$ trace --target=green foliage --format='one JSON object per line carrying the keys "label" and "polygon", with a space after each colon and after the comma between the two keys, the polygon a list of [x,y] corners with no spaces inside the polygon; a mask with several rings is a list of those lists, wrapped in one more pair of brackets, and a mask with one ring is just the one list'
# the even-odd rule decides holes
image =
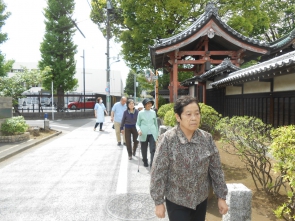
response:
{"label": "green foliage", "polygon": [[[9,12],[5,12],[6,8],[6,6],[3,0],[0,0],[0,45],[6,41],[7,41],[8,38],[6,33],[2,33],[1,30],[2,30],[6,20],[10,15],[10,13]],[[7,72],[11,69],[8,69],[9,67],[9,61],[8,63],[5,61],[5,57],[2,53],[2,51],[0,51],[0,77],[6,76]],[[7,67],[8,64],[8,68]]]}
{"label": "green foliage", "polygon": [[[55,89],[58,95],[63,95],[65,91],[73,91],[78,85],[78,80],[74,78],[76,71],[76,62],[74,56],[77,52],[77,47],[72,40],[75,33],[75,27],[72,20],[75,5],[74,0],[47,0],[47,6],[44,10],[45,22],[45,34],[40,47],[41,57],[41,61],[39,61],[39,67],[42,71],[46,66],[50,67],[51,71],[44,80],[42,85],[45,89],[50,90],[52,81]],[[64,100],[61,96],[59,96],[58,103],[58,107],[63,106]]]}
{"label": "green foliage", "polygon": [[206,131],[207,131],[213,135],[214,135],[216,131],[215,128],[222,116],[222,115],[218,113],[215,109],[210,106],[206,105],[203,103],[199,103],[201,110],[201,124],[200,128]]}
{"label": "green foliage", "polygon": [[34,86],[37,86],[41,84],[45,75],[46,76],[50,73],[50,69],[51,68],[47,67],[43,70],[28,70],[27,68],[23,67],[23,72],[19,72],[15,74],[11,77],[0,77],[0,87],[1,95],[4,96],[8,97],[12,97],[13,102],[13,106],[17,107],[18,103],[18,99],[23,97],[21,94],[26,90]]}
{"label": "green foliage", "polygon": [[159,118],[164,119],[166,113],[171,110],[174,111],[173,109],[174,105],[174,103],[167,103],[169,104],[165,104],[161,106],[158,110],[157,115],[158,113],[158,117],[161,117]]}
{"label": "green foliage", "polygon": [[[136,74],[136,81],[138,82],[138,78],[137,76],[138,76],[133,70],[129,70],[131,71],[129,72],[126,80],[126,85],[124,89],[124,93],[126,93],[128,95],[134,95],[134,78]],[[141,92],[141,84],[138,84],[138,87],[136,87],[136,93],[137,97],[139,97]]]}
{"label": "green foliage", "polygon": [[167,104],[167,103],[166,99],[161,96],[159,96],[158,99],[158,109],[162,106],[166,104]]}
{"label": "green foliage", "polygon": [[2,134],[7,136],[12,135],[22,134],[23,133],[27,131],[28,127],[25,120],[22,116],[17,116],[19,117],[13,117],[5,120],[1,125],[1,130]]}
{"label": "green foliage", "polygon": [[271,134],[273,141],[270,147],[270,152],[275,159],[275,163],[274,167],[275,171],[280,173],[282,176],[284,181],[288,183],[290,191],[287,192],[288,200],[276,209],[275,212],[277,218],[284,218],[284,220],[295,220],[295,171],[295,125],[288,126],[284,126],[273,130]]}
{"label": "green foliage", "polygon": [[[160,1],[154,0],[110,0],[112,4],[112,9],[110,14],[111,24],[111,36],[114,36],[116,41],[122,42],[122,53],[125,61],[133,68],[139,67],[144,68],[150,66],[150,58],[148,54],[149,49],[149,45],[154,45],[157,38],[161,39],[170,37],[177,34],[192,24],[204,11],[206,5],[210,0],[198,1],[185,0],[187,1],[173,0]],[[295,28],[295,22],[294,18],[295,4],[294,0],[276,1],[278,0],[235,0],[237,1],[220,0],[217,4],[219,11],[219,17],[234,29],[244,35],[255,38],[268,41],[273,41],[278,39],[288,33]],[[92,5],[91,18],[94,23],[98,25],[103,34],[106,36],[106,22],[107,18],[106,9],[106,0],[91,0]],[[166,82],[161,82],[160,87],[167,86]]]}
{"label": "green foliage", "polygon": [[270,158],[268,154],[269,148],[271,141],[271,137],[270,135],[272,127],[263,123],[260,119],[253,117],[243,116],[245,117],[239,117],[235,116],[230,119],[227,117],[221,119],[216,127],[222,136],[222,140],[224,145],[223,148],[226,151],[231,154],[237,155],[241,160],[245,164],[246,168],[250,173],[257,189],[261,188],[268,193],[278,194],[278,193],[283,182],[279,174],[275,180],[271,173],[272,168],[272,164]]}
{"label": "green foliage", "polygon": [[165,114],[164,119],[164,125],[174,127],[177,123],[177,122],[173,108],[172,110],[168,110]]}

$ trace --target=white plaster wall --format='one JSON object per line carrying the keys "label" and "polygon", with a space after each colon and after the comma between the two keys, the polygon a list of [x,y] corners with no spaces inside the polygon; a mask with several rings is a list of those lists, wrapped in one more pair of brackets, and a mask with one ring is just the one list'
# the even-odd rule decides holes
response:
{"label": "white plaster wall", "polygon": [[283,91],[295,90],[295,73],[287,75],[279,76],[278,76],[274,78],[274,92]]}
{"label": "white plaster wall", "polygon": [[226,95],[237,95],[242,94],[242,87],[232,86],[227,86],[226,89]]}
{"label": "white plaster wall", "polygon": [[271,88],[270,89],[271,85],[270,82],[263,82],[254,81],[250,82],[244,83],[244,94],[258,93],[269,92],[270,92]]}
{"label": "white plaster wall", "polygon": [[213,87],[209,85],[209,84],[213,82],[214,81],[206,81],[206,89],[212,89]]}

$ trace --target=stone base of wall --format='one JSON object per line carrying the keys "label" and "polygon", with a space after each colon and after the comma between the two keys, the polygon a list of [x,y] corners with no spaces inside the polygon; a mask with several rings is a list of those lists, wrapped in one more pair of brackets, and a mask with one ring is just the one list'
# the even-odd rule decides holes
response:
{"label": "stone base of wall", "polygon": [[25,134],[18,135],[4,136],[0,136],[0,143],[11,143],[25,141],[30,139],[30,133],[28,132],[23,133]]}

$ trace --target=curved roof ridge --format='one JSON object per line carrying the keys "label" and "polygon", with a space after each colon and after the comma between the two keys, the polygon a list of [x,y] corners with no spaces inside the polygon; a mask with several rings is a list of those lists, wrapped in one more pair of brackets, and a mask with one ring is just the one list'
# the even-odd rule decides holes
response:
{"label": "curved roof ridge", "polygon": [[218,73],[227,69],[232,69],[236,71],[240,70],[240,68],[236,66],[231,62],[230,58],[225,58],[220,64],[213,68],[201,75],[200,76],[201,78],[205,78],[212,77],[216,75],[218,75]]}
{"label": "curved roof ridge", "polygon": [[189,36],[190,36],[203,26],[213,15],[225,29],[235,36],[243,40],[256,45],[267,47],[271,46],[268,42],[248,37],[238,32],[229,26],[224,22],[222,20],[219,16],[218,13],[218,9],[215,5],[215,4],[211,2],[206,5],[205,12],[196,19],[190,26],[179,33],[170,37],[166,38],[160,39],[158,41],[154,46],[150,46],[150,48],[154,48],[173,44]]}
{"label": "curved roof ridge", "polygon": [[254,76],[257,74],[262,73],[266,71],[274,69],[295,63],[295,50],[291,52],[287,53],[264,62],[252,66],[232,73],[227,77],[218,81],[211,83],[210,85],[214,87],[215,86],[226,83],[231,82],[238,79],[249,76]]}
{"label": "curved roof ridge", "polygon": [[294,39],[295,39],[295,29],[293,29],[293,30],[289,32],[289,33],[282,37],[278,39],[277,40],[270,43],[270,47],[273,49],[281,48],[283,46],[289,43]]}

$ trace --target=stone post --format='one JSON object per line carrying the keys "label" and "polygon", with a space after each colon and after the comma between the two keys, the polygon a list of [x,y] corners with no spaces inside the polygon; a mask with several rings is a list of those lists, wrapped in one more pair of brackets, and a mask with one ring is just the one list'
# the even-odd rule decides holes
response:
{"label": "stone post", "polygon": [[227,184],[228,189],[228,193],[226,201],[229,207],[229,210],[227,214],[222,216],[222,221],[251,221],[251,206],[252,194],[251,190],[242,184],[238,183],[234,183],[230,184]]}

